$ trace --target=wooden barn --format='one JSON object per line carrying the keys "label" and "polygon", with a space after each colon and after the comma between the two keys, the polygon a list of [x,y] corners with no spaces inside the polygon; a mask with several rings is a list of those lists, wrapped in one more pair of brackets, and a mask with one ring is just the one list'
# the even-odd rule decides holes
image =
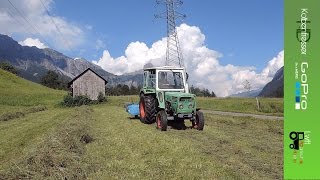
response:
{"label": "wooden barn", "polygon": [[71,90],[73,97],[77,96],[84,95],[88,96],[91,100],[97,100],[98,96],[101,91],[105,97],[105,90],[107,82],[105,79],[91,69],[89,68],[77,76],[71,81],[70,81],[68,85],[71,89]]}

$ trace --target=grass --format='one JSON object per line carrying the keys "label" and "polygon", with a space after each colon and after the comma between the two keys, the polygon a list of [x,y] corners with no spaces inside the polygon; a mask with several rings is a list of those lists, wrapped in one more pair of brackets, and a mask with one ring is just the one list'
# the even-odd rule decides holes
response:
{"label": "grass", "polygon": [[[25,153],[19,158],[13,161],[14,166],[12,166],[2,173],[0,172],[0,176],[5,177],[5,179],[45,179],[49,178],[58,179],[85,179],[88,173],[86,163],[82,161],[82,157],[86,151],[85,144],[89,143],[93,140],[89,133],[89,128],[88,124],[90,123],[92,110],[90,107],[82,106],[83,107],[65,110],[65,114],[61,111],[59,117],[54,117],[57,121],[51,124],[57,124],[56,126],[40,139],[38,139],[38,143],[22,142],[24,143],[33,144],[34,148],[29,148],[29,151]],[[14,159],[18,157],[16,156],[6,156],[6,158]],[[15,144],[20,144],[16,142],[12,142]],[[7,154],[11,152],[6,152]]]}
{"label": "grass", "polygon": [[87,146],[87,153],[86,158],[91,160],[93,164],[97,165],[95,172],[88,175],[89,179],[186,179],[218,179],[222,178],[239,179],[282,179],[282,149],[283,121],[259,120],[251,118],[207,115],[205,130],[202,132],[191,129],[183,130],[179,130],[171,129],[166,132],[161,132],[155,129],[155,125],[146,125],[142,124],[137,120],[130,119],[124,111],[119,111],[119,107],[104,105],[94,107],[94,119],[92,127],[92,133],[96,140]]}
{"label": "grass", "polygon": [[[14,166],[23,159],[31,152],[37,149],[37,145],[60,124],[63,123],[70,114],[71,109],[56,108],[56,106],[66,93],[65,91],[54,90],[26,80],[0,69],[0,148],[0,174],[7,172],[9,168]],[[2,179],[1,174],[0,179]]]}
{"label": "grass", "polygon": [[23,117],[27,114],[43,111],[47,110],[46,106],[35,106],[31,107],[25,108],[22,110],[18,111],[16,110],[12,112],[8,112],[8,111],[5,113],[1,115],[0,116],[0,121],[7,121],[9,120],[18,118]]}
{"label": "grass", "polygon": [[0,122],[0,150],[0,158],[1,162],[0,165],[0,169],[10,166],[10,162],[15,162],[25,155],[31,150],[35,148],[35,146],[38,142],[43,140],[44,136],[49,133],[60,123],[68,116],[69,110],[55,109],[36,113],[30,114],[25,117],[4,122]]}
{"label": "grass", "polygon": [[259,98],[260,104],[260,109],[257,108],[257,103],[255,98],[236,98],[232,97],[228,98],[213,98],[201,97],[197,97],[197,104],[200,108],[208,110],[228,111],[233,112],[240,112],[256,114],[265,114],[270,115],[283,116],[284,109],[283,108],[283,98]]}
{"label": "grass", "polygon": [[[283,148],[283,121],[271,120],[258,120],[254,118],[210,115],[205,115],[206,122],[204,131],[197,131],[193,129],[180,130],[170,129],[166,132],[157,131],[154,125],[146,125],[135,119],[131,119],[122,107],[125,102],[138,102],[138,96],[109,97],[106,104],[68,108],[63,108],[56,106],[67,92],[53,90],[30,82],[0,70],[0,117],[14,117],[0,122],[0,179],[141,179],[282,179]],[[255,110],[255,99],[225,98],[198,98],[199,105],[205,109],[246,112],[250,113],[277,114],[277,112],[270,111],[260,112]],[[281,107],[282,99],[261,99],[261,105],[269,104],[271,110]],[[191,126],[190,122],[186,122],[187,126]]]}
{"label": "grass", "polygon": [[[283,98],[259,98],[260,104],[260,111],[257,107],[257,103],[255,98],[236,98],[232,97],[228,98],[218,98],[200,97],[196,98],[198,108],[199,106],[201,109],[212,110],[232,112],[240,112],[254,114],[263,114],[268,115],[283,116]],[[110,105],[114,105],[121,106],[126,102],[139,102],[139,96],[112,96],[108,98]]]}
{"label": "grass", "polygon": [[54,90],[26,80],[0,69],[0,145],[0,161],[6,163],[0,163],[0,167],[4,166],[8,162],[17,158],[35,143],[54,126],[61,120],[60,116],[65,116],[66,111],[62,109],[55,109],[54,107],[66,92]]}
{"label": "grass", "polygon": [[40,85],[26,80],[19,77],[10,73],[0,69],[0,116],[8,112],[22,112],[30,107],[37,106],[45,106],[49,108],[54,107],[61,98],[67,93],[64,91],[54,90]]}

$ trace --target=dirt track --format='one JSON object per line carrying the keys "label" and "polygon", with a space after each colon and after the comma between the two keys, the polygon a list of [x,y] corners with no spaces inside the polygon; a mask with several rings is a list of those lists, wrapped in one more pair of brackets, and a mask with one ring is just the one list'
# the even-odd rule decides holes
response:
{"label": "dirt track", "polygon": [[254,114],[245,113],[229,112],[220,111],[208,110],[201,110],[202,112],[211,114],[222,115],[234,116],[243,117],[253,117],[259,119],[277,120],[283,120],[283,117],[273,116],[264,115]]}

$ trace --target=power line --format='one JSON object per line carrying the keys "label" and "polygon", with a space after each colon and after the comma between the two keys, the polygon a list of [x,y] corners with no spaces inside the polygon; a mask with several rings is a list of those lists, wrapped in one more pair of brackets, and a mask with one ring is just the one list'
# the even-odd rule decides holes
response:
{"label": "power line", "polygon": [[18,25],[19,24],[23,27],[24,27],[25,30],[29,32],[27,33],[33,34],[34,34],[34,33],[30,31],[30,29],[26,27],[24,23],[21,21],[15,16],[11,13],[9,9],[8,8],[6,12],[12,17],[12,18],[16,20],[17,23],[18,21]]}
{"label": "power line", "polygon": [[26,16],[24,16],[22,12],[9,0],[7,0],[10,4],[19,14],[29,25],[34,31],[38,33],[43,40],[44,42],[48,44],[48,46],[51,46],[52,47],[50,43],[47,41],[46,40],[38,30],[35,25],[34,27],[31,22],[30,22]]}
{"label": "power line", "polygon": [[71,47],[69,41],[64,37],[62,32],[61,31],[59,27],[52,17],[52,16],[49,11],[48,8],[47,8],[42,0],[40,0],[40,1],[42,5],[45,9],[47,14],[50,18],[52,22],[55,26],[57,30],[61,37],[64,41],[68,47],[68,48],[71,52]]}

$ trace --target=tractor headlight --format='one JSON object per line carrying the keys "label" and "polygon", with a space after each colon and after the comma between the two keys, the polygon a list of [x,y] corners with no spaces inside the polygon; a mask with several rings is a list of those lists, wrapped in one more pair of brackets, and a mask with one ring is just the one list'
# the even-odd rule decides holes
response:
{"label": "tractor headlight", "polygon": [[180,104],[179,107],[181,109],[183,109],[183,104]]}
{"label": "tractor headlight", "polygon": [[191,102],[188,107],[190,108],[188,109],[192,109],[193,108],[193,104]]}

